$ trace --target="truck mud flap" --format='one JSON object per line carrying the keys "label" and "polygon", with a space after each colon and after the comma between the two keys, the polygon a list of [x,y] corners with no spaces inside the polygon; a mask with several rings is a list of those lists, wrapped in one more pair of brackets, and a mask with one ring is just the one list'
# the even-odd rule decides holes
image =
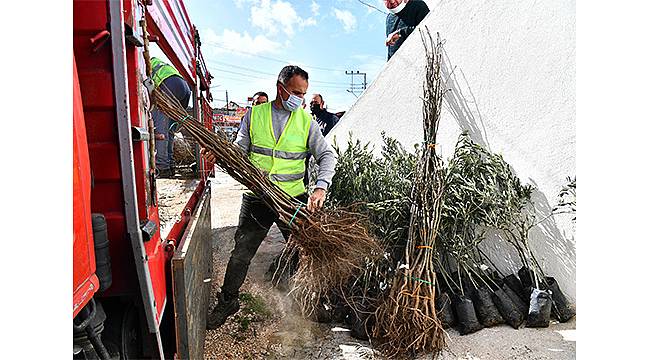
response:
{"label": "truck mud flap", "polygon": [[207,185],[187,225],[172,259],[172,273],[176,336],[176,353],[178,359],[202,359],[205,336],[211,282],[212,258],[211,221],[210,209],[211,187]]}

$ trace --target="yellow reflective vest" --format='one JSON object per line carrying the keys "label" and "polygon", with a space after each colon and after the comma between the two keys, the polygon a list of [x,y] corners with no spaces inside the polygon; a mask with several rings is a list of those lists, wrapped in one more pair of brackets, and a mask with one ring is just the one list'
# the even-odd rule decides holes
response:
{"label": "yellow reflective vest", "polygon": [[273,131],[271,101],[263,104],[252,107],[250,119],[250,135],[251,143],[249,158],[254,165],[265,172],[274,183],[291,196],[297,196],[303,194],[305,190],[303,179],[305,172],[305,160],[309,152],[307,144],[311,122],[311,116],[302,108],[292,112],[288,121],[282,133],[277,141]]}
{"label": "yellow reflective vest", "polygon": [[151,60],[152,72],[152,76],[151,76],[156,88],[158,88],[163,81],[171,76],[176,75],[182,77],[178,71],[174,67],[170,65],[165,63],[156,57],[152,57]]}

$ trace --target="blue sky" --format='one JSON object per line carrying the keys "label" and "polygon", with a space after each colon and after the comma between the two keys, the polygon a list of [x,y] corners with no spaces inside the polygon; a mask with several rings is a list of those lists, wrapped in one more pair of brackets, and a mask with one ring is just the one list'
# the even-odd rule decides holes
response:
{"label": "blue sky", "polygon": [[[229,94],[229,99],[240,103],[257,91],[266,91],[271,98],[275,98],[275,78],[286,61],[301,66],[310,73],[309,99],[314,92],[322,93],[329,111],[347,110],[357,98],[346,91],[350,84],[350,76],[345,74],[345,70],[366,72],[368,84],[372,82],[386,62],[385,31],[385,15],[355,0],[192,0],[186,2],[188,13],[200,32],[203,52],[209,69],[213,76],[213,97],[217,99],[225,99],[225,89]],[[362,0],[384,11],[383,0]],[[212,105],[219,108],[226,102],[216,100]],[[362,77],[355,77],[355,82],[362,81]]]}

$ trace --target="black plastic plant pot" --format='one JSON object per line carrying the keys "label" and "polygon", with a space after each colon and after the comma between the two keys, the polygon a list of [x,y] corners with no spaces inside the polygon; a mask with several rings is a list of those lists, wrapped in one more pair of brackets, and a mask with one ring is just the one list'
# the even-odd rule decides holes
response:
{"label": "black plastic plant pot", "polygon": [[332,320],[332,310],[331,305],[325,303],[325,301],[321,300],[316,307],[312,317],[316,322],[323,323],[330,323]]}
{"label": "black plastic plant pot", "polygon": [[[468,277],[464,272],[462,272],[460,278],[460,285],[464,289],[462,289],[464,293],[468,294],[472,292],[474,289],[473,285],[471,285],[471,282]],[[458,271],[454,271],[451,275],[451,278],[457,285],[459,281],[459,276]],[[460,292],[460,289],[457,290]]]}
{"label": "black plastic plant pot", "polygon": [[350,334],[353,338],[366,341],[369,340],[369,335],[372,331],[372,327],[374,326],[375,319],[373,314],[359,313],[359,316],[356,318],[351,330]]}
{"label": "black plastic plant pot", "polygon": [[336,323],[343,323],[345,320],[348,310],[346,305],[340,302],[336,304],[335,304],[333,309],[332,312],[332,321]]}
{"label": "black plastic plant pot", "polygon": [[524,266],[523,266],[519,269],[518,274],[519,278],[524,289],[528,287],[532,287],[533,285],[531,270]]}
{"label": "black plastic plant pot", "polygon": [[524,302],[519,295],[508,286],[508,284],[503,284],[502,288],[511,299],[521,314],[527,314],[528,310],[528,301]]}
{"label": "black plastic plant pot", "polygon": [[474,285],[468,279],[463,282],[463,289],[465,294],[472,294],[476,289]]}
{"label": "black plastic plant pot", "polygon": [[502,289],[497,289],[492,295],[493,302],[504,319],[506,323],[516,329],[520,327],[524,320],[524,314],[522,314],[506,292]]}
{"label": "black plastic plant pot", "polygon": [[472,300],[468,298],[463,296],[459,296],[456,300],[454,305],[457,318],[457,326],[458,330],[461,335],[466,335],[480,330],[484,327],[478,320],[474,307]]}
{"label": "black plastic plant pot", "polygon": [[501,278],[497,271],[494,271],[491,276],[492,279],[500,288],[504,283],[502,276]]}
{"label": "black plastic plant pot", "polygon": [[548,327],[550,322],[550,318],[552,306],[552,299],[549,291],[535,288],[532,292],[531,295],[529,310],[526,321],[526,327]]}
{"label": "black plastic plant pot", "polygon": [[554,314],[560,322],[567,322],[577,314],[567,299],[560,289],[558,284],[556,280],[552,277],[546,277],[546,281],[548,284],[548,290],[550,290],[553,301],[553,306],[552,310]]}
{"label": "black plastic plant pot", "polygon": [[530,306],[530,298],[534,288],[531,286],[529,286],[524,289],[526,296],[527,300],[528,298],[529,300],[528,302]]}
{"label": "black plastic plant pot", "polygon": [[524,291],[524,287],[519,279],[516,275],[512,274],[510,274],[504,278],[504,282],[519,296],[520,300],[521,300],[527,303],[527,298]]}
{"label": "black plastic plant pot", "polygon": [[482,325],[486,327],[490,327],[501,324],[505,322],[499,311],[493,301],[490,290],[483,288],[479,288],[472,295],[474,305],[477,316]]}
{"label": "black plastic plant pot", "polygon": [[455,326],[456,320],[452,308],[451,300],[449,296],[446,292],[442,292],[436,296],[435,300],[435,304],[437,313],[442,325],[444,329]]}

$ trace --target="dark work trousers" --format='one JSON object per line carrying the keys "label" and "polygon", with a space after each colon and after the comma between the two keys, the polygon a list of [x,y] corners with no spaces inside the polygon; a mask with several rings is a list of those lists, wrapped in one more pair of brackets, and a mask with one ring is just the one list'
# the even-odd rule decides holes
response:
{"label": "dark work trousers", "polygon": [[311,156],[311,153],[309,153],[306,158],[305,161],[305,174],[303,180],[303,182],[305,186],[305,188],[308,188],[310,180],[309,178],[310,174],[309,168],[309,164]]}
{"label": "dark work trousers", "polygon": [[[161,170],[165,170],[173,168],[173,149],[174,131],[170,131],[172,122],[168,117],[158,110],[154,109],[152,112],[152,117],[154,121],[155,133],[165,135],[165,140],[156,140],[156,167]],[[180,77],[175,75],[167,78],[160,84],[160,89],[178,100],[185,109],[187,107],[191,98],[191,91],[186,81]]]}
{"label": "dark work trousers", "polygon": [[[239,219],[239,223],[235,235],[235,245],[228,263],[222,287],[222,293],[226,299],[234,299],[238,297],[239,290],[245,279],[251,261],[269,230],[273,223],[276,223],[286,241],[289,237],[291,231],[279,220],[277,214],[271,209],[258,197],[247,192],[243,196]],[[297,197],[301,202],[306,203],[308,198],[306,193]]]}

